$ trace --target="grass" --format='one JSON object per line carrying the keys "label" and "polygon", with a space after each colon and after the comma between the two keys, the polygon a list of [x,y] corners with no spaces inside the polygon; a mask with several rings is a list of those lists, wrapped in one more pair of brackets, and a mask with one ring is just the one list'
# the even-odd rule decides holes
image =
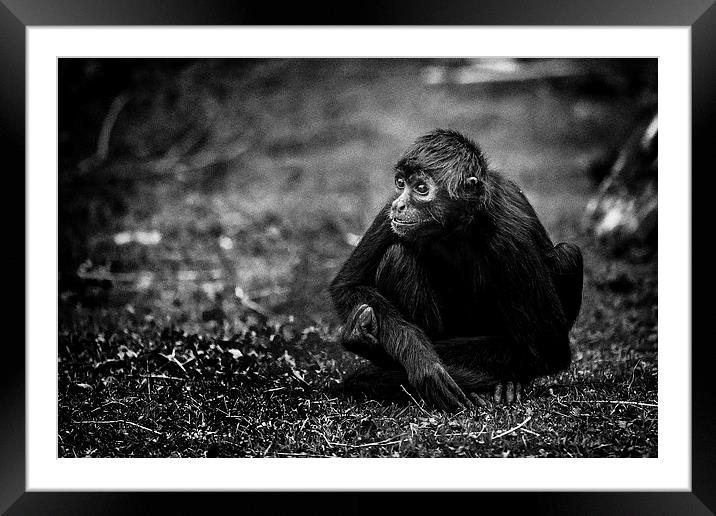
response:
{"label": "grass", "polygon": [[[357,457],[640,457],[657,455],[657,261],[636,262],[610,257],[597,247],[581,225],[582,212],[594,188],[585,175],[588,165],[620,141],[640,114],[635,96],[622,92],[595,93],[579,85],[544,81],[520,87],[430,86],[420,80],[424,62],[400,60],[296,63],[289,61],[257,61],[240,67],[230,61],[198,61],[160,75],[153,88],[128,89],[131,101],[116,121],[108,160],[87,173],[69,165],[60,172],[61,263],[81,264],[79,278],[61,269],[58,341],[58,448],[60,457]],[[337,322],[324,289],[390,190],[390,164],[416,135],[438,126],[460,129],[482,143],[493,164],[520,183],[555,240],[576,241],[585,251],[586,278],[582,313],[572,333],[574,361],[567,372],[535,381],[521,405],[487,407],[451,414],[434,411],[408,396],[395,403],[343,397],[333,387],[360,361],[335,344]]]}
{"label": "grass", "polygon": [[[388,403],[331,395],[331,388],[357,360],[335,345],[333,328],[309,328],[299,332],[290,325],[254,327],[245,333],[228,336],[221,331],[189,333],[176,326],[158,323],[153,317],[99,309],[75,312],[79,322],[60,332],[59,450],[61,456],[169,456],[190,457],[213,456],[430,456],[447,457],[526,456],[531,457],[654,456],[657,448],[657,395],[656,312],[650,308],[656,294],[649,267],[642,270],[627,269],[633,282],[624,293],[623,278],[593,274],[588,279],[584,310],[573,336],[575,361],[566,373],[538,380],[527,392],[527,400],[518,405],[481,408],[452,415],[430,410],[406,395],[403,403]],[[523,423],[518,430],[504,433]]]}

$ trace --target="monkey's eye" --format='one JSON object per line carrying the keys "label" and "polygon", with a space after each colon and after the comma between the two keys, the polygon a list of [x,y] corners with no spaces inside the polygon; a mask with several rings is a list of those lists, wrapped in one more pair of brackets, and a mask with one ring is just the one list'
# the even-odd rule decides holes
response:
{"label": "monkey's eye", "polygon": [[418,194],[422,195],[426,195],[427,194],[429,190],[428,186],[424,183],[418,183],[414,187]]}
{"label": "monkey's eye", "polygon": [[396,188],[401,189],[401,190],[405,188],[405,180],[401,178],[397,177],[395,180],[395,182]]}

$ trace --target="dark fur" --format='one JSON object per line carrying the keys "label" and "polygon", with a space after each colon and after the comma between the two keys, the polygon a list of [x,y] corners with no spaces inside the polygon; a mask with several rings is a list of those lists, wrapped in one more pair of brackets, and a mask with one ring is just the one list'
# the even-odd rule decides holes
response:
{"label": "dark fur", "polygon": [[[407,178],[416,172],[429,174],[440,186],[435,199],[429,202],[411,201],[407,191],[407,210],[419,218],[429,219],[429,224],[399,235],[391,228],[391,202],[383,208],[329,288],[347,332],[355,329],[358,305],[370,305],[377,318],[376,340],[344,339],[347,348],[390,370],[383,379],[404,378],[423,396],[441,406],[450,407],[459,402],[443,373],[443,368],[464,390],[476,389],[509,380],[524,381],[569,367],[570,359],[568,332],[578,314],[582,283],[582,263],[579,248],[566,243],[554,247],[528,200],[513,182],[490,170],[477,145],[454,131],[437,130],[418,139],[398,162],[395,173]],[[371,382],[375,383],[380,374],[375,369]]]}

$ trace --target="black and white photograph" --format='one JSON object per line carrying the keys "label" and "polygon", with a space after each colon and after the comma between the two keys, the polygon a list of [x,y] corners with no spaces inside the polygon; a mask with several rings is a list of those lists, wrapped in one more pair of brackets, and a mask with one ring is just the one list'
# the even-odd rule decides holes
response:
{"label": "black and white photograph", "polygon": [[657,144],[658,140],[657,58],[508,58],[58,58],[58,458],[291,457],[644,458],[658,456]]}

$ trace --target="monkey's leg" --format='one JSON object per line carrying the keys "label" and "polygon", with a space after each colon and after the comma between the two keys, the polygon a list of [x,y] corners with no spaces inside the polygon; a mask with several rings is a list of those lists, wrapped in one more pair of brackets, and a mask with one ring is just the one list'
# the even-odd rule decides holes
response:
{"label": "monkey's leg", "polygon": [[[441,316],[432,285],[417,251],[408,244],[393,244],[387,249],[378,266],[375,279],[377,289],[401,314],[406,320],[421,330],[421,345],[429,347],[434,358],[427,360],[409,361],[403,364],[413,387],[429,402],[444,408],[454,408],[460,404],[469,407],[470,401],[435,352],[427,335],[439,334],[443,327]],[[416,343],[404,339],[398,331],[388,336],[388,343],[403,341],[403,345],[411,347]]]}
{"label": "monkey's leg", "polygon": [[377,319],[373,308],[365,304],[361,304],[356,309],[343,329],[342,340],[344,348],[371,361],[373,363],[360,366],[355,370],[344,377],[342,382],[338,387],[339,392],[353,396],[364,396],[375,399],[396,400],[405,395],[400,388],[401,384],[409,386],[406,373],[395,363],[378,342],[378,334]]}
{"label": "monkey's leg", "polygon": [[[382,347],[378,345],[377,319],[372,308],[364,304],[358,307],[344,330],[343,344],[346,349],[368,359],[374,363],[363,365],[344,377],[341,388],[343,393],[354,396],[364,395],[371,398],[387,400],[398,400],[404,398],[405,393],[401,387],[420,395],[412,389],[406,372],[385,353]],[[470,385],[475,386],[475,375],[471,372],[458,367],[450,370],[461,379],[463,385]]]}
{"label": "monkey's leg", "polygon": [[476,401],[481,405],[485,403],[476,392],[487,391],[496,403],[504,402],[522,401],[522,387],[532,379],[527,363],[514,352],[505,338],[497,336],[480,336],[476,337],[454,338],[434,342],[435,348],[453,378],[465,391],[475,394]]}
{"label": "monkey's leg", "polygon": [[[483,337],[458,338],[435,341],[434,347],[444,364],[449,374],[464,391],[469,393],[473,401],[480,405],[486,405],[485,400],[479,393],[487,393],[495,403],[504,403],[520,402],[522,398],[522,387],[530,380],[524,376],[507,380],[517,374],[512,354],[507,350],[505,339],[500,337],[485,336]],[[342,392],[349,395],[364,395],[371,398],[387,400],[396,400],[403,399],[405,395],[402,386],[416,394],[411,388],[406,373],[395,363],[388,363],[384,357],[378,356],[374,363],[361,366],[343,379]],[[361,329],[365,330],[367,326],[359,324],[354,336],[365,335],[360,333]],[[370,358],[364,349],[360,349],[362,357]],[[368,321],[369,317],[365,315],[358,320]],[[485,364],[490,366],[488,371]]]}
{"label": "monkey's leg", "polygon": [[563,312],[568,323],[568,329],[572,327],[576,320],[581,306],[583,283],[583,259],[582,254],[578,246],[568,243],[558,243],[549,255],[548,260],[556,290],[562,306]]}
{"label": "monkey's leg", "polygon": [[[406,392],[419,400],[422,394],[412,387],[405,372],[402,368],[386,368],[377,366],[373,364],[365,364],[345,376],[342,383],[339,387],[340,393],[355,397],[364,396],[368,398],[389,401],[406,401]],[[448,371],[463,389],[473,388],[468,397],[479,406],[487,406],[486,400],[474,391],[476,390],[484,390],[485,385],[490,385],[490,380],[485,384],[483,379],[471,371],[465,370],[459,367],[448,367]]]}
{"label": "monkey's leg", "polygon": [[[442,327],[438,308],[427,282],[427,278],[414,253],[402,244],[393,244],[387,249],[378,266],[375,279],[378,292],[386,298],[402,315],[425,331],[438,330]],[[360,304],[351,314],[345,324],[341,339],[346,349],[372,361],[379,365],[388,366],[393,365],[393,360],[378,341],[379,323],[374,308],[366,304]]]}
{"label": "monkey's leg", "polygon": [[404,245],[394,244],[387,249],[378,266],[376,273],[376,293],[373,297],[374,307],[367,303],[357,306],[343,330],[343,341],[346,348],[369,359],[376,364],[389,368],[398,363],[406,375],[410,385],[429,403],[443,409],[450,410],[471,405],[471,402],[446,369],[425,332],[437,330],[441,326],[438,308],[432,295],[432,291],[417,256]]}

